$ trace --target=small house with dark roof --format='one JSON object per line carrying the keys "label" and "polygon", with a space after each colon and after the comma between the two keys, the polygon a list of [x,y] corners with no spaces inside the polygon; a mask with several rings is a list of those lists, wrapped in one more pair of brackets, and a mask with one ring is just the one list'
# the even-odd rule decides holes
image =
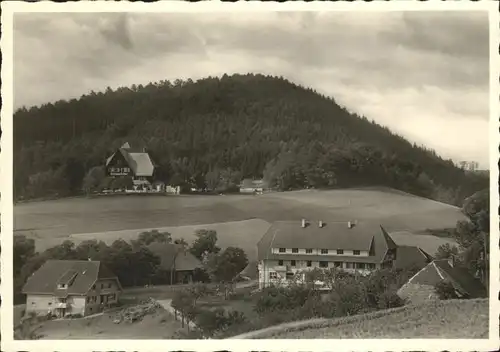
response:
{"label": "small house with dark roof", "polygon": [[52,314],[61,317],[78,314],[84,316],[100,312],[106,307],[117,303],[122,288],[118,279],[112,272],[99,261],[48,260],[34,273],[29,277],[23,288],[22,292],[27,295],[26,304],[26,313],[34,312],[38,315]]}
{"label": "small house with dark roof", "polygon": [[155,165],[149,154],[145,148],[132,147],[128,142],[124,144],[106,160],[106,171],[108,176],[113,178],[120,177],[131,177],[133,181],[133,185],[134,189],[143,188],[150,188],[152,183],[155,169]]}
{"label": "small house with dark roof", "polygon": [[285,283],[299,272],[316,268],[337,268],[347,272],[358,273],[365,275],[382,268],[392,268],[396,259],[397,245],[382,226],[367,223],[341,222],[326,222],[309,223],[304,219],[301,221],[283,221],[275,222],[268,230],[257,244],[258,254],[259,284],[260,288],[274,284]]}
{"label": "small house with dark roof", "polygon": [[179,244],[166,243],[152,242],[147,248],[155,255],[160,258],[160,270],[166,275],[165,280],[169,282],[171,277],[173,278],[173,283],[191,283],[194,279],[194,271],[203,267],[201,261],[190,253],[185,247]]}
{"label": "small house with dark roof", "polygon": [[428,300],[439,299],[435,291],[435,286],[439,283],[444,282],[448,282],[453,286],[458,297],[463,298],[479,298],[487,296],[487,291],[483,284],[476,278],[465,268],[456,266],[452,259],[434,260],[418,272],[411,278],[398,290],[398,294],[401,298],[409,301],[413,303],[421,303]]}

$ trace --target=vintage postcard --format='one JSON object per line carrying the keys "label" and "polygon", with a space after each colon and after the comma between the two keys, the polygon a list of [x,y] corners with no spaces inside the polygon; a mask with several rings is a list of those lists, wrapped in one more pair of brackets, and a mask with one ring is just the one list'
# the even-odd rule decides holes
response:
{"label": "vintage postcard", "polygon": [[160,350],[215,351],[426,350],[495,350],[499,344],[499,279],[498,178],[499,16],[495,2],[339,2],[241,3],[167,1],[154,3],[105,2],[41,3],[2,2],[2,55],[1,322],[2,351],[155,351]]}

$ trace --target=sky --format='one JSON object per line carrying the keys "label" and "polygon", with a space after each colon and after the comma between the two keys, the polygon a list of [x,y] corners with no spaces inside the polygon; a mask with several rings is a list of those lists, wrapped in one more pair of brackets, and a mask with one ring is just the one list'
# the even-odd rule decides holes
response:
{"label": "sky", "polygon": [[14,20],[14,107],[29,106],[78,97],[89,92],[162,80],[193,79],[235,73],[260,73],[281,76],[334,98],[339,104],[384,126],[414,142],[435,150],[439,155],[457,161],[464,160],[477,161],[483,169],[488,167],[489,75],[489,52],[488,17],[486,12],[448,12],[326,12],[146,13],[46,13],[16,14]]}

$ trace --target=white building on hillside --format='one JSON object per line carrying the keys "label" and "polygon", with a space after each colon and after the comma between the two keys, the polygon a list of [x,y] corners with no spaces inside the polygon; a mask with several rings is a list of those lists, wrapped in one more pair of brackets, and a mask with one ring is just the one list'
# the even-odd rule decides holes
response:
{"label": "white building on hillside", "polygon": [[274,284],[286,284],[300,272],[317,268],[337,268],[353,273],[368,274],[377,269],[393,267],[396,259],[396,251],[398,247],[382,226],[370,224],[355,224],[351,222],[343,222],[327,223],[320,221],[316,223],[309,223],[305,220],[301,221],[275,222],[258,243],[258,254],[259,286],[261,288]]}

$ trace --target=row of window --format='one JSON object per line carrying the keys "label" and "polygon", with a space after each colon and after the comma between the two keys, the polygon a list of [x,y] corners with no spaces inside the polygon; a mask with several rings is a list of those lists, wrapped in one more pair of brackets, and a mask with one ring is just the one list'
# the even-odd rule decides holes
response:
{"label": "row of window", "polygon": [[[88,296],[86,299],[86,303],[100,303],[105,303],[109,301],[114,301],[116,298],[116,294],[108,294],[110,295],[92,296]],[[99,296],[100,298],[99,302],[98,301],[98,300]]]}
{"label": "row of window", "polygon": [[[344,250],[340,249],[336,249],[336,254],[340,255],[344,254]],[[306,254],[311,254],[313,253],[313,249],[309,248],[305,250]],[[329,254],[329,250],[327,249],[321,249],[321,254]],[[359,255],[361,254],[360,250],[353,250],[353,255]],[[286,253],[286,248],[279,248],[279,253]],[[292,248],[292,253],[298,253],[300,249],[296,248]]]}
{"label": "row of window", "polygon": [[[112,287],[112,283],[108,283],[108,284],[101,283],[100,288],[102,289],[106,288],[110,288]],[[96,289],[96,285],[95,283],[92,287],[92,290],[95,290]]]}
{"label": "row of window", "polygon": [[[350,269],[375,269],[375,264],[371,263],[357,263],[345,262],[345,268]],[[319,261],[319,267],[324,268],[328,268],[328,261]],[[343,262],[332,262],[334,263],[334,267],[341,268],[343,267]],[[297,266],[296,260],[292,260],[291,259],[290,264],[293,268]],[[307,267],[312,267],[312,261],[309,260],[305,262]],[[284,265],[284,261],[279,259],[278,263],[279,267]]]}

